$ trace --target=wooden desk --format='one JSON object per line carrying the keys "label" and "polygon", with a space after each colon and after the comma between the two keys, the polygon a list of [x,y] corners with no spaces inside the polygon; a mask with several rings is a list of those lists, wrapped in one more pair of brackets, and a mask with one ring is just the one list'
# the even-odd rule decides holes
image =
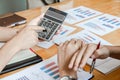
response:
{"label": "wooden desk", "polygon": [[[57,8],[64,11],[65,10],[79,6],[83,5],[84,6],[89,7],[102,12],[104,13],[108,13],[113,15],[118,16],[120,17],[120,0],[67,0],[61,3],[57,3],[49,6],[51,6]],[[116,70],[106,75],[105,75],[101,73],[96,70],[94,72],[95,77],[91,80],[120,80],[120,68]],[[40,13],[45,12],[45,10],[49,7],[47,6],[45,7],[37,8],[24,11],[18,12],[16,13],[24,17],[26,17],[28,22],[34,18],[40,15]],[[33,48],[35,52],[39,55],[43,57],[43,59],[46,59],[56,54],[57,52],[57,47],[55,44],[54,46],[48,49],[43,49],[39,47],[37,47],[37,46]],[[115,31],[114,31],[109,34],[105,35],[100,38],[102,38],[106,40],[114,45],[120,45],[120,39],[119,41],[120,35],[120,29]],[[20,68],[19,70],[18,70],[8,73],[1,75],[0,74],[0,78],[2,78],[17,72],[21,70]],[[89,66],[84,67],[87,69],[85,70],[89,70]],[[69,25],[73,27],[75,26],[68,24]],[[23,27],[24,25],[20,26],[17,27]],[[81,30],[81,28],[76,29],[79,30]]]}

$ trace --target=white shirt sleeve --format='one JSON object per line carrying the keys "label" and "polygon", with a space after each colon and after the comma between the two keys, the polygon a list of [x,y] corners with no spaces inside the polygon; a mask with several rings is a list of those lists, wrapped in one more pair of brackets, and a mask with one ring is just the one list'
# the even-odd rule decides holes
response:
{"label": "white shirt sleeve", "polygon": [[94,76],[88,72],[87,72],[82,69],[78,69],[77,74],[77,80],[88,80]]}

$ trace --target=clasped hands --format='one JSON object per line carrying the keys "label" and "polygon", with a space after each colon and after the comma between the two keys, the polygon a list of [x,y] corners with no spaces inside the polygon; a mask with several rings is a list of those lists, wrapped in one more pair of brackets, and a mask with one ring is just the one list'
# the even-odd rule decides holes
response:
{"label": "clasped hands", "polygon": [[60,75],[61,77],[67,75],[71,76],[75,78],[77,77],[76,74],[76,70],[77,72],[78,68],[82,68],[86,65],[88,58],[98,58],[103,59],[108,57],[109,55],[109,51],[106,47],[101,45],[99,49],[97,50],[96,51],[97,44],[87,44],[79,39],[73,39],[69,41],[67,41],[65,42],[60,44],[58,48],[58,62]]}

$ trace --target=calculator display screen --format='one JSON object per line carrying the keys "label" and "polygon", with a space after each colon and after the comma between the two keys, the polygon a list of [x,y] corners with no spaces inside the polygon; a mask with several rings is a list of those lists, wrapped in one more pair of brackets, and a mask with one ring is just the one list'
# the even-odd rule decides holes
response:
{"label": "calculator display screen", "polygon": [[65,17],[65,16],[58,13],[52,11],[48,11],[48,13],[46,15],[50,16],[61,21],[63,21]]}
{"label": "calculator display screen", "polygon": [[62,21],[64,20],[67,14],[62,11],[51,8],[49,8],[46,13],[46,15],[56,19]]}

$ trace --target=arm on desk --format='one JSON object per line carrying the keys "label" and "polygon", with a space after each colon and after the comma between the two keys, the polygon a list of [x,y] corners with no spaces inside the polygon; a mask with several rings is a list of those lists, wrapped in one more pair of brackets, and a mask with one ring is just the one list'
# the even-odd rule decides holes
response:
{"label": "arm on desk", "polygon": [[16,35],[16,33],[20,30],[18,29],[10,28],[4,27],[0,27],[0,41],[7,41],[11,39],[12,37]]}
{"label": "arm on desk", "polygon": [[15,36],[3,46],[0,50],[0,72],[10,60],[15,54],[16,53],[21,50],[26,49],[28,49],[32,47],[38,43],[38,33],[36,32],[43,30],[43,28],[36,26],[28,26],[23,29]]}
{"label": "arm on desk", "polygon": [[[99,49],[96,50],[97,44],[87,44],[81,43],[82,46],[81,47],[78,51],[80,52],[76,55],[75,53],[73,56],[69,64],[69,68],[71,69],[74,68],[72,69],[76,70],[80,67],[83,68],[86,64],[89,57],[90,59],[90,57],[94,59],[99,58],[100,59],[104,59],[108,57],[117,58],[115,59],[120,59],[120,46],[111,46],[101,45]],[[74,45],[73,46],[74,48]]]}
{"label": "arm on desk", "polygon": [[120,59],[120,46],[105,46],[108,48],[109,52],[109,56],[113,58]]}

